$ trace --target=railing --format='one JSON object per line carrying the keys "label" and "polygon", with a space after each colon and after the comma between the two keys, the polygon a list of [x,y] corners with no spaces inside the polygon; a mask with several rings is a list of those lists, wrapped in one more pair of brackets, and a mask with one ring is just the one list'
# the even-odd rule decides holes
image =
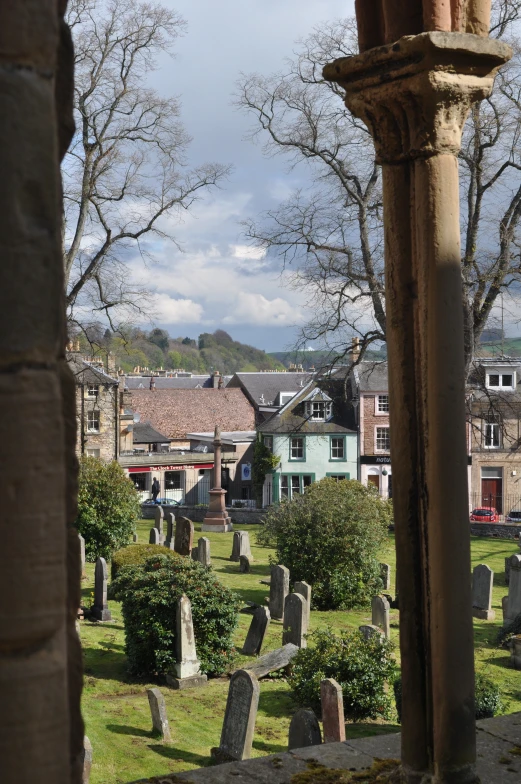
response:
{"label": "railing", "polygon": [[508,494],[484,493],[472,492],[469,498],[469,513],[478,508],[491,508],[496,510],[502,522],[504,522],[511,512],[518,512],[512,516],[516,519],[511,521],[521,523],[521,494]]}
{"label": "railing", "polygon": [[[156,497],[156,502],[166,505],[169,503],[188,506],[209,505],[211,484],[209,476],[204,476],[197,480],[188,480],[180,472],[174,487],[171,479],[162,479],[159,483],[159,492]],[[249,488],[237,487],[231,481],[228,487],[224,487],[225,493],[225,503],[227,507],[246,508],[257,508],[257,503],[251,498],[244,498],[245,493],[250,493]],[[139,480],[134,482],[140,496],[141,503],[153,503],[154,499],[150,490],[144,488]],[[133,479],[132,473],[129,479]]]}

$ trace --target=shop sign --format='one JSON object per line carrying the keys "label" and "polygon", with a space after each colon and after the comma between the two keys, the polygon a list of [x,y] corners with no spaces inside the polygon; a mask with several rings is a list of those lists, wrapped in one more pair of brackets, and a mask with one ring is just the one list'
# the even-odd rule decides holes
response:
{"label": "shop sign", "polygon": [[382,455],[364,455],[360,457],[360,463],[368,465],[391,464],[391,457]]}

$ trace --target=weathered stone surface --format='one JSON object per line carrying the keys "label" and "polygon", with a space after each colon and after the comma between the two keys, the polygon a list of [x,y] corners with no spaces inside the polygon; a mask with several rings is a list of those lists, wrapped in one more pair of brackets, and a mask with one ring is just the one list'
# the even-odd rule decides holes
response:
{"label": "weathered stone surface", "polygon": [[93,752],[91,743],[88,737],[84,736],[83,760],[82,779],[82,784],[89,784],[93,758]]}
{"label": "weathered stone surface", "polygon": [[287,595],[285,602],[283,624],[283,644],[292,643],[296,645],[300,648],[304,648],[308,645],[305,636],[307,634],[308,620],[307,602],[301,594],[296,593],[292,593]]}
{"label": "weathered stone surface", "polygon": [[206,537],[201,537],[198,539],[197,552],[197,559],[203,566],[207,567],[211,567],[210,544],[210,540]]}
{"label": "weathered stone surface", "polygon": [[510,659],[512,667],[517,670],[521,670],[521,635],[517,635],[512,637],[509,643],[509,647],[511,655]]}
{"label": "weathered stone surface", "polygon": [[286,597],[289,593],[289,570],[284,566],[280,565],[276,565],[271,568],[269,607],[271,617],[275,619],[282,620],[284,615],[284,605]]}
{"label": "weathered stone surface", "polygon": [[158,532],[158,544],[163,544],[165,539],[163,527],[164,521],[164,511],[161,505],[157,505],[154,510],[154,524]]}
{"label": "weathered stone surface", "polygon": [[102,558],[98,558],[96,562],[95,571],[94,602],[91,610],[92,616],[100,621],[112,621],[111,613],[108,607],[107,596],[107,586],[108,574],[106,561]]}
{"label": "weathered stone surface", "polygon": [[157,528],[155,527],[154,527],[150,529],[149,540],[149,544],[152,544],[159,545],[160,539],[160,534]]}
{"label": "weathered stone surface", "polygon": [[241,554],[239,559],[240,563],[240,572],[243,573],[250,573],[250,562],[249,558],[245,555]]}
{"label": "weathered stone surface", "polygon": [[135,533],[133,535],[133,543],[138,543],[138,535],[139,534]]}
{"label": "weathered stone surface", "polygon": [[229,689],[219,748],[212,750],[212,756],[219,762],[234,760],[250,759],[253,736],[260,692],[260,688],[256,676],[245,670],[238,670],[233,675],[230,681]]}
{"label": "weathered stone surface", "polygon": [[510,561],[510,578],[508,596],[508,600],[506,610],[506,616],[504,620],[505,625],[513,621],[521,612],[521,555],[516,554],[511,556]]}
{"label": "weathered stone surface", "polygon": [[272,651],[260,657],[253,663],[244,667],[244,668],[255,675],[259,679],[271,672],[274,672],[288,666],[298,651],[299,649],[295,644],[289,643],[280,648]]}
{"label": "weathered stone surface", "polygon": [[383,590],[388,592],[391,588],[391,565],[384,563],[380,563],[380,575],[383,582]]}
{"label": "weathered stone surface", "polygon": [[80,546],[81,571],[82,580],[86,577],[85,568],[86,561],[85,548],[85,541],[84,537],[80,534],[78,535]]}
{"label": "weathered stone surface", "polygon": [[200,663],[197,656],[191,609],[191,603],[187,596],[185,594],[179,598],[177,603],[176,626],[176,664],[175,668],[176,676],[180,679],[192,676],[200,675]]}
{"label": "weathered stone surface", "polygon": [[320,688],[321,696],[321,708],[324,737],[324,743],[340,742],[345,740],[345,725],[342,688],[338,682],[331,678],[321,680]]}
{"label": "weathered stone surface", "polygon": [[369,639],[372,635],[377,635],[381,637],[385,636],[382,630],[376,625],[364,624],[359,627],[359,631],[361,632],[365,639]]}
{"label": "weathered stone surface", "polygon": [[176,690],[183,690],[201,687],[207,685],[207,675],[202,673],[182,678],[178,678],[167,672],[166,679],[167,685]]}
{"label": "weathered stone surface", "polygon": [[496,612],[492,610],[493,571],[486,564],[479,564],[473,569],[472,592],[472,599],[473,617],[488,620],[493,620]]}
{"label": "weathered stone surface", "polygon": [[504,596],[501,601],[502,605],[502,613],[503,623],[505,626],[505,622],[507,617],[508,597],[509,596]]}
{"label": "weathered stone surface", "polygon": [[171,512],[167,512],[164,518],[166,522],[167,529],[164,544],[169,549],[174,550],[175,528],[175,515]]}
{"label": "weathered stone surface", "polygon": [[242,651],[244,655],[258,655],[261,651],[264,638],[270,623],[270,613],[268,607],[258,607],[254,612]]}
{"label": "weathered stone surface", "polygon": [[294,584],[294,592],[303,596],[306,601],[307,617],[307,626],[309,627],[311,604],[312,590],[311,585],[304,581],[296,581]]}
{"label": "weathered stone surface", "polygon": [[388,601],[383,596],[374,596],[371,603],[372,615],[372,624],[378,627],[383,631],[384,635],[388,638],[390,637],[390,609]]}
{"label": "weathered stone surface", "polygon": [[308,709],[300,709],[294,715],[290,724],[288,742],[288,750],[298,749],[309,746],[315,746],[322,743],[321,733],[318,721],[313,711]]}
{"label": "weathered stone surface", "polygon": [[162,738],[165,742],[172,742],[170,729],[166,711],[164,696],[158,688],[152,689],[147,689],[147,693],[151,714],[153,727],[153,731],[161,734]]}
{"label": "weathered stone surface", "polygon": [[194,523],[185,517],[179,517],[176,522],[175,531],[175,535],[174,550],[181,555],[187,556],[191,556],[193,546],[194,530]]}
{"label": "weathered stone surface", "polygon": [[505,583],[508,587],[509,584],[510,574],[510,556],[506,557],[505,558]]}
{"label": "weathered stone surface", "polygon": [[235,531],[233,535],[232,553],[229,560],[235,561],[239,561],[242,554],[249,559],[250,563],[254,561],[251,552],[249,536],[249,532],[245,531]]}

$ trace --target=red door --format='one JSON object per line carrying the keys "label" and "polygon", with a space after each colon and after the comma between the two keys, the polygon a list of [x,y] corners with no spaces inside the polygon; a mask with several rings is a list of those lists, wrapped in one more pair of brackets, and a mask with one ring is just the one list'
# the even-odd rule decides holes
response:
{"label": "red door", "polygon": [[379,493],[380,489],[380,476],[378,475],[368,475],[367,480],[368,478],[368,484],[371,484],[375,486]]}
{"label": "red door", "polygon": [[492,507],[496,508],[499,514],[502,514],[502,478],[482,478],[482,505],[485,507]]}

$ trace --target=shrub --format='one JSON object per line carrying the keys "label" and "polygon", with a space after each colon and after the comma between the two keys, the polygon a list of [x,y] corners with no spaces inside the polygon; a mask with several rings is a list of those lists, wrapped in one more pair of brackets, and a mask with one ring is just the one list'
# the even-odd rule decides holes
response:
{"label": "shrub", "polygon": [[226,587],[210,572],[199,563],[183,557],[173,558],[165,553],[148,556],[142,564],[120,568],[112,587],[115,598],[121,600],[126,633],[126,651],[130,673],[140,676],[172,672],[175,664],[176,604],[178,599],[185,593],[191,601],[196,646],[202,672],[212,675],[222,674],[228,669],[234,658],[233,635],[237,623],[239,604],[239,597]]}
{"label": "shrub", "polygon": [[140,506],[137,492],[117,462],[106,463],[94,457],[82,457],[80,463],[78,497],[78,511],[76,526],[79,532],[85,539],[86,559],[94,562],[99,556],[109,560],[114,552],[128,543],[140,514]]}
{"label": "shrub", "polygon": [[174,559],[179,559],[183,557],[177,553],[161,545],[151,544],[133,544],[133,545],[123,548],[113,554],[111,564],[111,580],[115,581],[121,569],[128,566],[142,565],[149,556],[154,555],[164,555],[169,558]]}
{"label": "shrub", "polygon": [[381,500],[374,488],[366,487],[354,480],[337,481],[328,477],[307,487],[304,494],[271,509],[266,516],[264,526],[258,535],[258,543],[275,547],[278,562],[289,568],[292,580],[305,580],[313,586],[312,606],[318,610],[347,609],[365,604],[382,589],[378,557],[378,551],[387,534],[388,527],[392,519],[392,508],[390,502]]}
{"label": "shrub", "polygon": [[394,676],[395,664],[392,656],[393,646],[390,641],[375,634],[366,640],[360,632],[347,632],[337,637],[330,629],[315,631],[309,638],[314,646],[302,649],[297,653],[292,662],[292,672],[288,682],[298,703],[304,707],[311,707],[319,716],[321,711],[320,698],[320,682],[325,678],[333,677],[342,686],[345,717],[356,721],[368,718],[388,718],[392,705],[391,697],[386,691],[386,682]]}
{"label": "shrub", "polygon": [[[476,673],[475,678],[475,719],[491,718],[499,712],[504,710],[500,689],[494,682],[480,673]],[[401,724],[402,694],[402,690],[401,677],[398,677],[394,683],[394,690],[398,720]]]}
{"label": "shrub", "polygon": [[497,644],[502,645],[506,644],[512,636],[516,635],[521,634],[521,614],[519,614],[510,623],[505,626],[501,627],[497,635]]}

